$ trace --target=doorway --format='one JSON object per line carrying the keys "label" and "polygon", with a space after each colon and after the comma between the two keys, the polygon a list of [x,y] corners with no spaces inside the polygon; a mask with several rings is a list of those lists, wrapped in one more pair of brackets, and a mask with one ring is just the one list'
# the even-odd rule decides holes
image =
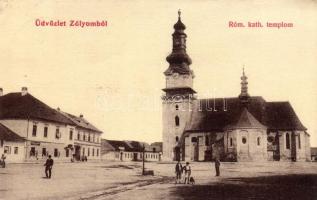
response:
{"label": "doorway", "polygon": [[178,146],[174,148],[174,160],[176,161],[180,161],[180,146],[179,148]]}
{"label": "doorway", "polygon": [[80,159],[80,146],[77,146],[76,144],[75,149],[75,156],[74,156],[77,161],[81,160]]}

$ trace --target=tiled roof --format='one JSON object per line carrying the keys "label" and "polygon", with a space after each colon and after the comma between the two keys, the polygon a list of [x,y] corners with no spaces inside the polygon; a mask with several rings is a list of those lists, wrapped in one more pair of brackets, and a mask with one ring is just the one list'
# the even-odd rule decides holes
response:
{"label": "tiled roof", "polygon": [[104,140],[102,141],[106,142],[111,145],[114,149],[114,150],[118,151],[122,149],[120,148],[124,148],[124,151],[131,151],[132,153],[133,149],[124,141],[114,140]]}
{"label": "tiled roof", "polygon": [[47,105],[30,94],[29,93],[23,96],[19,93],[10,93],[0,97],[0,119],[36,119],[61,123],[65,124],[76,125],[72,121],[54,109],[51,108]]}
{"label": "tiled roof", "polygon": [[[124,151],[133,152],[142,152],[143,146],[143,144],[145,148],[145,152],[152,152],[153,150],[150,145],[144,142],[134,141],[126,141],[112,140],[108,140],[102,139],[102,143],[104,143],[103,148],[107,148],[109,150],[113,150],[117,151],[122,150],[123,147],[124,149]],[[108,146],[111,145],[111,147]]]}
{"label": "tiled roof", "polygon": [[[234,124],[241,114],[243,106],[240,102],[239,98],[225,98],[225,100],[222,98],[216,98],[214,99],[203,99],[195,101],[193,107],[190,121],[186,125],[185,132],[210,131],[221,131],[225,129],[225,127]],[[307,130],[302,124],[291,106],[289,102],[267,102],[261,97],[251,97],[249,101],[248,108],[248,112],[260,123],[265,126],[270,130]]]}
{"label": "tiled roof", "polygon": [[92,124],[89,122],[83,117],[78,117],[74,115],[64,112],[59,111],[67,117],[74,123],[78,126],[85,129],[91,130],[97,132],[102,133],[102,131],[101,131]]}
{"label": "tiled roof", "polygon": [[8,128],[4,125],[0,123],[0,140],[11,141],[23,141],[26,140]]}

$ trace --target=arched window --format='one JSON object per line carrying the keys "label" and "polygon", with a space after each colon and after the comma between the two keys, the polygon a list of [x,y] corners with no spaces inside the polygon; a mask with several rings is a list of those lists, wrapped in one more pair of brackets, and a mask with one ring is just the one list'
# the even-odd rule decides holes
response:
{"label": "arched window", "polygon": [[300,133],[298,136],[298,148],[301,149],[301,142]]}
{"label": "arched window", "polygon": [[286,149],[290,149],[290,138],[289,133],[286,133]]}
{"label": "arched window", "polygon": [[177,104],[175,107],[176,110],[179,110],[179,106]]}
{"label": "arched window", "polygon": [[242,143],[245,144],[246,144],[247,140],[246,137],[243,137],[242,139]]}
{"label": "arched window", "polygon": [[261,138],[259,136],[257,139],[257,145],[260,146],[261,144],[261,140],[260,142]]}
{"label": "arched window", "polygon": [[178,126],[179,126],[180,122],[179,117],[177,115],[175,118],[175,125]]}
{"label": "arched window", "polygon": [[179,140],[179,137],[177,135],[176,137],[176,142],[180,141]]}

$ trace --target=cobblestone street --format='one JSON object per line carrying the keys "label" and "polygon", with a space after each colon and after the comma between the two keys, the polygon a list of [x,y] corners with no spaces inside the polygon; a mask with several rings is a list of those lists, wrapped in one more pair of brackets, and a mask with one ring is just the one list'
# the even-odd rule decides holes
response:
{"label": "cobblestone street", "polygon": [[44,178],[44,168],[41,163],[37,164],[10,164],[4,169],[0,168],[0,199],[85,199],[203,199],[201,198],[211,199],[316,199],[317,187],[317,163],[251,163],[222,163],[221,168],[221,177],[214,177],[215,172],[212,163],[192,163],[192,174],[196,181],[195,185],[174,184],[174,164],[170,163],[146,163],[146,168],[154,170],[155,176],[141,176],[141,163],[124,162],[105,163],[101,162],[89,163],[58,163],[54,166],[52,179],[48,179]]}

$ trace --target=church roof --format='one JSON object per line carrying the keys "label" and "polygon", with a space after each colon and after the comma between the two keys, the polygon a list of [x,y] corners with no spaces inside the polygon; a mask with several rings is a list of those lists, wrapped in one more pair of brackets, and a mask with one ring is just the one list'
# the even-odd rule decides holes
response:
{"label": "church roof", "polygon": [[228,129],[232,129],[247,128],[265,128],[266,130],[266,127],[259,122],[247,109],[245,106],[242,110],[242,111],[238,118],[231,124],[230,124],[224,128]]}
{"label": "church roof", "polygon": [[23,141],[26,140],[8,128],[4,125],[0,123],[0,140],[11,141]]}
{"label": "church roof", "polygon": [[20,92],[16,93],[9,93],[5,95],[0,97],[0,119],[36,119],[61,123],[65,124],[76,125],[72,121],[54,109],[50,107],[30,94],[23,95],[22,96]]}
{"label": "church roof", "polygon": [[[241,125],[247,124],[248,122],[242,122],[245,117],[246,119],[252,121],[253,125],[259,125],[255,120],[266,127],[270,130],[306,130],[298,118],[295,112],[289,102],[267,102],[261,97],[257,97],[250,97],[248,105],[248,113],[243,114],[244,105],[241,103],[240,99],[236,97],[232,98],[226,98],[204,99],[196,100],[194,103],[190,119],[185,128],[185,132],[212,131],[223,131],[228,126],[236,124]],[[241,122],[239,122],[240,118]]]}

